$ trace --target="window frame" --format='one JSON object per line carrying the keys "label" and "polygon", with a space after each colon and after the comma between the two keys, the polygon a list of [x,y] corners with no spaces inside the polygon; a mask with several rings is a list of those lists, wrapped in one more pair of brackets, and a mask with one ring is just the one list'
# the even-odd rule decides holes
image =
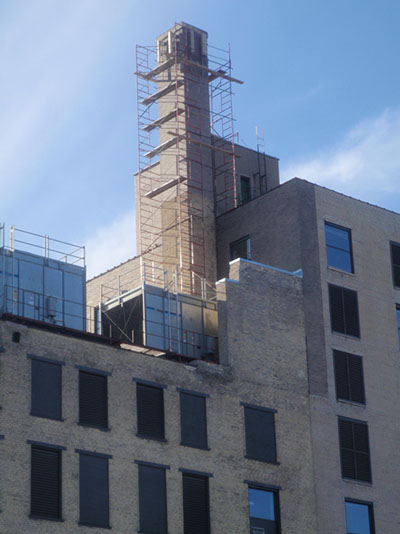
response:
{"label": "window frame", "polygon": [[398,247],[400,250],[400,243],[394,242],[395,241],[390,241],[390,255],[391,261],[392,275],[393,285],[395,289],[400,289],[400,285],[396,285],[395,268],[396,266],[400,271],[400,264],[398,265],[394,263],[393,252],[393,247]]}
{"label": "window frame", "polygon": [[[361,333],[360,312],[358,300],[358,291],[342,286],[336,284],[328,283],[328,295],[330,316],[331,328],[331,332],[335,334],[345,335],[354,339],[361,339]],[[355,294],[356,298],[355,300],[356,304],[357,319],[358,331],[358,335],[353,334],[348,332],[348,321],[346,320],[345,303],[345,292],[350,292]],[[342,308],[341,312],[342,314],[344,328],[343,331],[334,329],[333,320],[333,313],[331,296],[331,292],[330,288],[338,288],[341,290]]]}
{"label": "window frame", "polygon": [[[373,483],[372,471],[371,462],[371,452],[369,436],[369,426],[367,421],[359,420],[346,417],[342,416],[338,416],[338,436],[339,448],[341,471],[341,475],[343,480],[349,480],[353,482],[370,485],[374,484]],[[368,451],[366,452],[358,450],[355,448],[350,449],[342,446],[341,433],[341,429],[340,422],[345,422],[360,425],[366,427],[367,437],[367,447]],[[366,456],[368,460],[369,480],[365,480],[357,478],[357,473],[356,454]],[[344,461],[343,457],[342,450],[353,452],[354,456],[354,465],[355,477],[345,476],[344,473]],[[354,440],[354,425],[352,428],[353,438]]]}
{"label": "window frame", "polygon": [[[335,381],[335,388],[336,400],[339,402],[344,402],[358,405],[359,406],[366,406],[366,397],[365,384],[363,358],[362,356],[336,349],[333,349],[333,362]],[[349,359],[356,358],[361,362],[361,379],[364,402],[352,399],[352,384],[351,375],[349,369]],[[338,372],[337,361],[336,357],[340,354],[342,354],[346,356],[347,387],[349,392],[349,398],[341,397],[338,391]]]}
{"label": "window frame", "polygon": [[[239,175],[240,193],[240,205],[242,205],[246,204],[252,200],[253,200],[253,190],[252,177],[247,175],[241,174]],[[248,197],[245,201],[243,198],[243,193],[242,180],[247,182],[248,186],[246,186]]]}
{"label": "window frame", "polygon": [[[374,511],[373,502],[360,500],[356,499],[350,498],[345,497],[345,505],[348,503],[363,505],[368,507],[369,524],[370,530],[370,534],[374,534],[376,533],[375,526]],[[345,507],[346,526],[346,530],[347,534],[352,534],[347,532],[347,520],[346,505]]]}
{"label": "window frame", "polygon": [[[277,461],[278,456],[277,451],[276,426],[275,415],[278,410],[242,402],[241,401],[240,405],[244,408],[243,413],[244,422],[245,446],[245,458],[251,460],[260,461],[266,463],[278,465],[281,463]],[[259,457],[255,455],[249,454],[248,447],[249,438],[247,430],[247,423],[246,414],[248,410],[257,411],[261,413],[269,414],[272,418],[273,443],[274,445],[274,459],[272,460],[267,459],[264,457]]]}
{"label": "window frame", "polygon": [[274,513],[275,517],[274,520],[277,524],[277,534],[281,534],[281,526],[280,503],[280,499],[279,492],[281,488],[278,486],[271,485],[245,480],[244,482],[248,487],[248,516],[249,520],[250,532],[252,527],[251,524],[250,505],[249,490],[252,489],[260,491],[265,491],[273,494],[274,504]]}
{"label": "window frame", "polygon": [[[233,260],[240,259],[251,260],[251,238],[250,234],[229,243],[229,253],[230,261],[235,261]],[[247,257],[245,258],[240,257],[242,256],[233,257],[232,248],[236,245],[243,242],[246,242],[246,251]]]}
{"label": "window frame", "polygon": [[[350,274],[355,274],[353,251],[352,240],[352,232],[350,228],[347,228],[337,224],[324,220],[325,249],[327,262],[327,265],[329,268],[336,269],[342,272]],[[328,245],[327,241],[326,230],[326,226],[330,226],[337,229],[347,232],[348,236],[349,246],[349,251],[336,247],[332,245]],[[351,270],[349,271],[329,264],[328,253],[328,247],[345,252],[349,254]]]}

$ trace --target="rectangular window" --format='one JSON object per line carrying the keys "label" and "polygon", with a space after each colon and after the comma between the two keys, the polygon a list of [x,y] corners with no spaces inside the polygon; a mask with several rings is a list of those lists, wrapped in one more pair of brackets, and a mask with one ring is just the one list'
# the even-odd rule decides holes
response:
{"label": "rectangular window", "polygon": [[62,388],[61,377],[62,364],[31,358],[31,371],[32,375],[31,388],[31,415],[35,416],[44,417],[52,419],[61,420],[61,392]]}
{"label": "rectangular window", "polygon": [[373,511],[373,507],[371,503],[366,503],[350,500],[346,500],[345,506],[346,508],[346,518],[347,534],[375,534]]}
{"label": "rectangular window", "polygon": [[368,427],[367,422],[351,420],[343,418],[339,418],[339,438],[341,459],[342,473],[342,477],[365,482],[371,482],[370,452],[369,447]]}
{"label": "rectangular window", "polygon": [[102,527],[109,527],[109,483],[108,460],[111,456],[85,452],[77,450],[79,453],[79,478],[80,500],[80,516],[79,523],[83,525]]}
{"label": "rectangular window", "polygon": [[330,223],[325,223],[325,236],[326,242],[327,262],[329,266],[351,273],[355,272],[354,271],[352,253],[351,232],[350,230]]}
{"label": "rectangular window", "polygon": [[165,438],[164,419],[164,411],[163,388],[152,386],[145,384],[137,383],[137,431],[139,436],[155,439],[159,439],[163,440]]}
{"label": "rectangular window", "polygon": [[399,346],[400,348],[400,306],[398,305],[396,306],[396,310],[397,328],[398,334]]}
{"label": "rectangular window", "polygon": [[269,409],[249,406],[244,404],[245,422],[246,446],[246,458],[253,459],[274,463],[276,462],[276,447],[275,432],[274,411]]}
{"label": "rectangular window", "polygon": [[56,448],[33,445],[31,447],[31,516],[46,519],[61,519],[61,450]]}
{"label": "rectangular window", "polygon": [[108,428],[108,409],[107,376],[79,370],[79,423],[85,425],[103,428]]}
{"label": "rectangular window", "polygon": [[207,476],[203,476],[186,473],[183,473],[183,501],[184,523],[184,534],[210,534],[209,502],[209,481]]}
{"label": "rectangular window", "polygon": [[206,408],[206,401],[205,396],[180,391],[180,398],[181,422],[181,444],[189,446],[203,449],[207,448]]}
{"label": "rectangular window", "polygon": [[337,350],[333,350],[336,388],[336,393],[337,399],[340,399],[358,403],[365,404],[365,398],[362,357]]}
{"label": "rectangular window", "polygon": [[360,337],[360,332],[358,306],[357,292],[343,287],[329,284],[329,295],[331,322],[332,331],[356,337]]}
{"label": "rectangular window", "polygon": [[251,258],[250,237],[246,236],[230,244],[230,259],[231,261],[238,258],[241,258],[250,260]]}
{"label": "rectangular window", "polygon": [[249,486],[248,491],[249,506],[250,526],[250,534],[277,534],[280,532],[279,511],[279,503],[278,492]]}
{"label": "rectangular window", "polygon": [[242,204],[246,203],[251,200],[252,197],[251,192],[251,181],[250,177],[242,176],[240,177],[241,197],[241,202]]}
{"label": "rectangular window", "polygon": [[139,501],[140,523],[140,532],[144,532],[148,534],[167,534],[167,516],[166,493],[166,485],[165,468],[155,467],[147,465],[143,465],[139,464]]}
{"label": "rectangular window", "polygon": [[391,243],[391,256],[392,268],[393,282],[395,287],[399,287],[400,289],[400,244]]}

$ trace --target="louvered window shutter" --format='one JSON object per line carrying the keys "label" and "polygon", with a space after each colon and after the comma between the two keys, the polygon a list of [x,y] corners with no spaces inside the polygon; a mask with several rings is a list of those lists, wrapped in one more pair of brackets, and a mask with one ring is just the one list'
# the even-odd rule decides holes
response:
{"label": "louvered window shutter", "polygon": [[139,383],[137,383],[137,419],[138,435],[158,439],[164,439],[165,435],[164,428],[164,414],[163,389]]}
{"label": "louvered window shutter", "polygon": [[32,445],[31,450],[31,515],[39,517],[61,518],[61,451],[49,448],[41,447]]}
{"label": "louvered window shutter", "polygon": [[336,392],[337,398],[363,404],[365,403],[365,395],[363,375],[362,360],[361,356],[350,354],[345,352],[334,350],[334,364],[335,370]]}
{"label": "louvered window shutter", "polygon": [[184,522],[184,534],[209,534],[210,530],[209,511],[209,500],[208,477],[197,476],[183,473],[183,500]]}
{"label": "louvered window shutter", "polygon": [[108,459],[88,454],[80,453],[79,465],[80,467],[79,481],[80,491],[80,524],[103,527],[109,527],[109,486]]}
{"label": "louvered window shutter", "polygon": [[394,286],[399,287],[400,287],[400,245],[391,243],[391,247],[392,267],[393,276],[393,280]]}
{"label": "louvered window shutter", "polygon": [[329,284],[329,295],[331,322],[331,327],[333,332],[338,332],[356,337],[360,337],[359,315],[358,308],[358,301],[356,291],[350,290],[342,287]]}
{"label": "louvered window shutter", "polygon": [[165,469],[151,466],[139,465],[139,500],[140,522],[140,531],[149,534],[167,534],[167,529],[166,491],[165,473]]}
{"label": "louvered window shutter", "polygon": [[342,477],[367,482],[371,482],[370,454],[369,453],[368,427],[367,423],[348,420],[339,418],[339,436],[342,470]]}
{"label": "louvered window shutter", "polygon": [[31,401],[31,414],[37,416],[55,419],[61,419],[61,365],[53,363],[32,359],[32,378]]}
{"label": "louvered window shutter", "polygon": [[343,307],[343,297],[342,288],[334,285],[329,285],[329,295],[330,305],[331,321],[332,331],[338,332],[345,333],[345,327]]}
{"label": "louvered window shutter", "polygon": [[108,427],[107,388],[107,376],[99,375],[83,371],[79,371],[79,423],[100,427]]}
{"label": "louvered window shutter", "polygon": [[200,396],[181,392],[180,395],[181,421],[181,441],[183,445],[206,449],[207,447],[206,413],[206,399]]}
{"label": "louvered window shutter", "polygon": [[360,337],[359,319],[358,310],[357,293],[351,290],[343,288],[344,313],[345,323],[345,333],[356,337]]}
{"label": "louvered window shutter", "polygon": [[246,442],[246,458],[262,460],[268,462],[276,462],[276,453],[275,432],[274,413],[254,408],[245,407],[245,420]]}

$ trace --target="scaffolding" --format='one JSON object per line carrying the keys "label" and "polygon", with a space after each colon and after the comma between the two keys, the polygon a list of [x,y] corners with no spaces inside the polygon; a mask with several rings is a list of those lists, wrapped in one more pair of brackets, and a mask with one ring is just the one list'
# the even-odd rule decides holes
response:
{"label": "scaffolding", "polygon": [[230,51],[212,47],[207,44],[206,33],[180,22],[158,39],[157,46],[136,46],[137,80],[139,170],[136,176],[135,187],[138,228],[138,250],[144,263],[163,276],[165,269],[176,273],[179,293],[202,295],[206,278],[209,285],[215,283],[216,275],[208,249],[215,233],[215,216],[237,206],[237,197],[235,173],[234,128],[232,109],[232,82],[243,83],[232,77]]}

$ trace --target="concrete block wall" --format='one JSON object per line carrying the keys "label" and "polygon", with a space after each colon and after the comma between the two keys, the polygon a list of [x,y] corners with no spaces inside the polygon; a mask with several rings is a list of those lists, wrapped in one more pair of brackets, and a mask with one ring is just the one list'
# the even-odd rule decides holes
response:
{"label": "concrete block wall", "polygon": [[[185,364],[136,353],[134,347],[123,349],[26,326],[0,321],[3,351],[0,355],[0,431],[5,437],[0,443],[0,507],[0,531],[5,534],[37,533],[44,534],[83,532],[100,533],[102,529],[79,526],[79,480],[77,448],[110,454],[110,520],[113,531],[124,534],[138,529],[138,470],[134,459],[171,465],[166,474],[167,488],[169,533],[183,533],[182,500],[182,476],[178,468],[192,469],[214,474],[210,481],[210,497],[211,531],[215,534],[249,532],[247,480],[280,486],[282,533],[287,534],[308,534],[316,532],[310,428],[310,414],[307,389],[306,358],[301,278],[241,261],[232,266],[232,276],[237,282],[224,281],[218,287],[221,303],[221,323],[226,327],[220,342],[225,361],[220,365],[201,362]],[[30,449],[27,439],[66,446],[63,456],[63,523],[29,519],[30,495]],[[63,422],[30,416],[31,363],[27,353],[63,361]],[[78,426],[78,374],[76,364],[111,372],[108,382],[109,392],[109,432]],[[278,465],[245,459],[245,443],[243,401],[277,410],[276,425]],[[166,443],[136,437],[136,402],[134,377],[165,384]],[[207,416],[209,451],[180,446],[179,395],[176,386],[207,393]],[[20,343],[14,343],[11,338],[14,331],[21,332]]]}

